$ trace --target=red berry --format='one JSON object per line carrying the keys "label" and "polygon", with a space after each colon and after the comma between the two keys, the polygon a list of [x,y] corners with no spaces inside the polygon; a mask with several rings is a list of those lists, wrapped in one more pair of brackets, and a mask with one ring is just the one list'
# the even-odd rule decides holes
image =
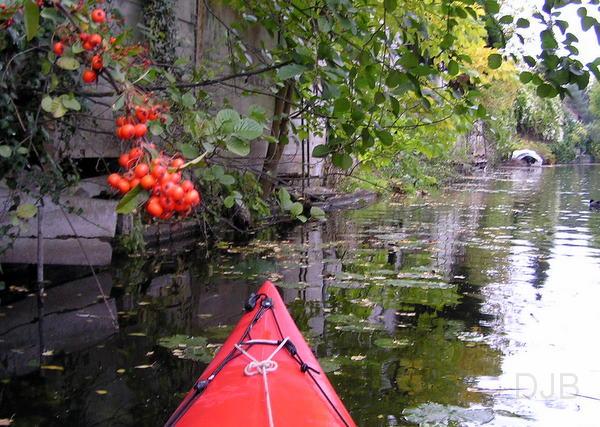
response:
{"label": "red berry", "polygon": [[121,116],[117,118],[115,122],[117,126],[124,126],[122,125],[126,124],[126,118],[125,116]]}
{"label": "red berry", "polygon": [[163,208],[159,203],[155,201],[151,201],[146,205],[146,209],[149,214],[154,217],[160,217],[163,213]]}
{"label": "red berry", "polygon": [[124,179],[121,179],[119,182],[117,187],[120,192],[124,194],[125,193],[126,193],[131,189],[130,185],[128,181]]}
{"label": "red berry", "polygon": [[134,178],[129,182],[130,186],[131,190],[140,184],[140,180],[138,178]]}
{"label": "red berry", "polygon": [[140,138],[146,135],[147,131],[147,127],[145,124],[141,123],[140,123],[136,125],[135,124],[135,128],[134,132],[136,137]]}
{"label": "red berry", "polygon": [[165,197],[164,196],[160,198],[160,203],[164,210],[165,209],[166,211],[170,211],[174,210],[175,206],[175,203],[171,198]]}
{"label": "red berry", "polygon": [[119,174],[115,173],[108,175],[107,181],[110,186],[114,188],[117,188],[119,183],[121,179],[121,177]]}
{"label": "red berry", "polygon": [[181,186],[174,184],[167,193],[167,195],[176,201],[179,201],[183,199],[186,193],[185,192],[181,187]]}
{"label": "red berry", "polygon": [[90,35],[87,33],[83,32],[79,34],[79,37],[82,42],[85,42],[89,40]]}
{"label": "red berry", "polygon": [[97,78],[97,75],[94,70],[86,69],[82,74],[82,80],[86,83],[91,83],[95,82]]}
{"label": "red berry", "polygon": [[97,71],[101,70],[103,67],[103,60],[101,56],[99,55],[94,55],[91,60],[91,68]]}
{"label": "red berry", "polygon": [[149,171],[149,169],[148,165],[144,163],[140,163],[136,167],[135,166],[134,173],[137,178],[141,179],[147,175]]}
{"label": "red berry", "polygon": [[130,139],[134,136],[135,132],[135,127],[130,124],[126,124],[121,127],[121,135],[122,139]]}
{"label": "red berry", "polygon": [[194,189],[194,185],[193,184],[190,180],[186,180],[181,183],[181,185],[182,189],[186,192],[188,192],[193,189]]}
{"label": "red berry", "polygon": [[185,164],[185,162],[184,160],[180,158],[176,158],[171,161],[171,165],[169,165],[173,168],[178,169]]}
{"label": "red berry", "polygon": [[59,56],[63,55],[64,51],[65,48],[63,43],[61,42],[56,42],[53,47],[53,52],[58,56]]}
{"label": "red berry", "polygon": [[152,172],[151,173],[154,178],[159,179],[167,172],[167,170],[164,166],[160,165],[156,165],[152,170]]}
{"label": "red berry", "polygon": [[129,169],[130,161],[129,155],[126,153],[125,153],[120,156],[118,161],[120,166],[124,168]]}
{"label": "red berry", "polygon": [[197,190],[194,189],[187,193],[186,194],[184,198],[184,202],[188,203],[189,205],[194,206],[198,205],[201,201],[201,197]]}
{"label": "red berry", "polygon": [[91,16],[92,20],[96,23],[101,23],[105,22],[106,17],[106,13],[101,9],[99,8],[92,11]]}
{"label": "red berry", "polygon": [[98,34],[93,34],[89,36],[88,42],[92,44],[91,45],[95,47],[96,46],[102,43],[102,37]]}
{"label": "red berry", "polygon": [[145,190],[149,190],[155,186],[156,182],[155,178],[151,175],[146,175],[141,178],[140,183],[141,185]]}
{"label": "red berry", "polygon": [[129,155],[130,159],[134,162],[138,160],[143,154],[142,150],[140,148],[136,147],[134,148],[133,148],[129,151]]}
{"label": "red berry", "polygon": [[142,107],[137,107],[135,113],[137,118],[141,123],[145,123],[148,119],[148,111],[146,108]]}

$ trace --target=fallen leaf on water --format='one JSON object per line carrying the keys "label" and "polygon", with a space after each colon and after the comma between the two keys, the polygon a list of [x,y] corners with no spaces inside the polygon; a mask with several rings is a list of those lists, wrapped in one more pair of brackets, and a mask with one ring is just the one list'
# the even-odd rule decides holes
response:
{"label": "fallen leaf on water", "polygon": [[122,374],[126,372],[126,370],[122,368],[119,369],[118,368],[116,372],[119,374]]}
{"label": "fallen leaf on water", "polygon": [[142,337],[146,336],[146,334],[141,332],[132,332],[134,333],[130,333],[127,335],[132,336]]}
{"label": "fallen leaf on water", "polygon": [[354,361],[360,361],[365,359],[367,357],[364,355],[359,354],[359,355],[350,356],[352,357],[350,359]]}
{"label": "fallen leaf on water", "polygon": [[96,390],[95,392],[100,395],[104,395],[108,394],[108,391],[106,390],[100,389],[102,390]]}
{"label": "fallen leaf on water", "polygon": [[54,355],[54,351],[52,350],[47,350],[42,353],[43,356],[52,356]]}
{"label": "fallen leaf on water", "polygon": [[153,365],[150,365],[145,364],[141,365],[138,365],[133,368],[139,369],[143,369],[152,368]]}
{"label": "fallen leaf on water", "polygon": [[40,368],[46,370],[64,371],[64,367],[63,366],[55,365],[41,365]]}

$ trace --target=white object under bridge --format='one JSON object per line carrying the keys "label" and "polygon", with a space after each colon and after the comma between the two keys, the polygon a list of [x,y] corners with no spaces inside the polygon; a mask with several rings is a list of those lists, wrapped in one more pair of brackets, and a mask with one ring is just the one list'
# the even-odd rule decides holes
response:
{"label": "white object under bridge", "polygon": [[527,149],[523,149],[521,150],[517,150],[513,151],[511,159],[527,161],[526,162],[531,165],[541,166],[543,163],[543,159],[538,153],[533,150]]}

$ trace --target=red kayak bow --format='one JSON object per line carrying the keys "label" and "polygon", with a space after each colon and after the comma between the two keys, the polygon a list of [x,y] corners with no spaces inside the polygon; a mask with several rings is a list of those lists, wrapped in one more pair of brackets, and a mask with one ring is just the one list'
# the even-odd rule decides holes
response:
{"label": "red kayak bow", "polygon": [[288,312],[275,286],[267,280],[257,293],[251,296],[245,308],[246,312],[212,361],[165,425],[183,427],[195,426],[294,427],[319,426],[356,426]]}

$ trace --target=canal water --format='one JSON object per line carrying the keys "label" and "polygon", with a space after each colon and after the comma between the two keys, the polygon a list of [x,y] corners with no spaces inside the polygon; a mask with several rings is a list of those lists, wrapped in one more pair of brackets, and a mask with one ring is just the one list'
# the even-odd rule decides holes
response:
{"label": "canal water", "polygon": [[[98,272],[97,281],[81,268],[48,269],[51,280],[42,314],[34,296],[28,296],[19,281],[8,283],[22,297],[4,297],[0,312],[0,419],[13,419],[14,425],[161,426],[241,316],[242,303],[265,278],[277,283],[293,316],[357,423],[362,426],[428,425],[437,426],[598,426],[600,421],[600,309],[600,211],[590,211],[588,200],[600,197],[600,166],[507,169],[467,180],[436,196],[402,201],[387,200],[359,210],[331,214],[325,223],[311,223],[286,230],[268,230],[247,242],[221,241],[212,251],[193,241],[184,252],[168,245],[153,257],[116,257],[113,269]],[[110,298],[107,305],[98,299],[99,285]],[[118,332],[114,330],[108,309],[118,316]]]}

